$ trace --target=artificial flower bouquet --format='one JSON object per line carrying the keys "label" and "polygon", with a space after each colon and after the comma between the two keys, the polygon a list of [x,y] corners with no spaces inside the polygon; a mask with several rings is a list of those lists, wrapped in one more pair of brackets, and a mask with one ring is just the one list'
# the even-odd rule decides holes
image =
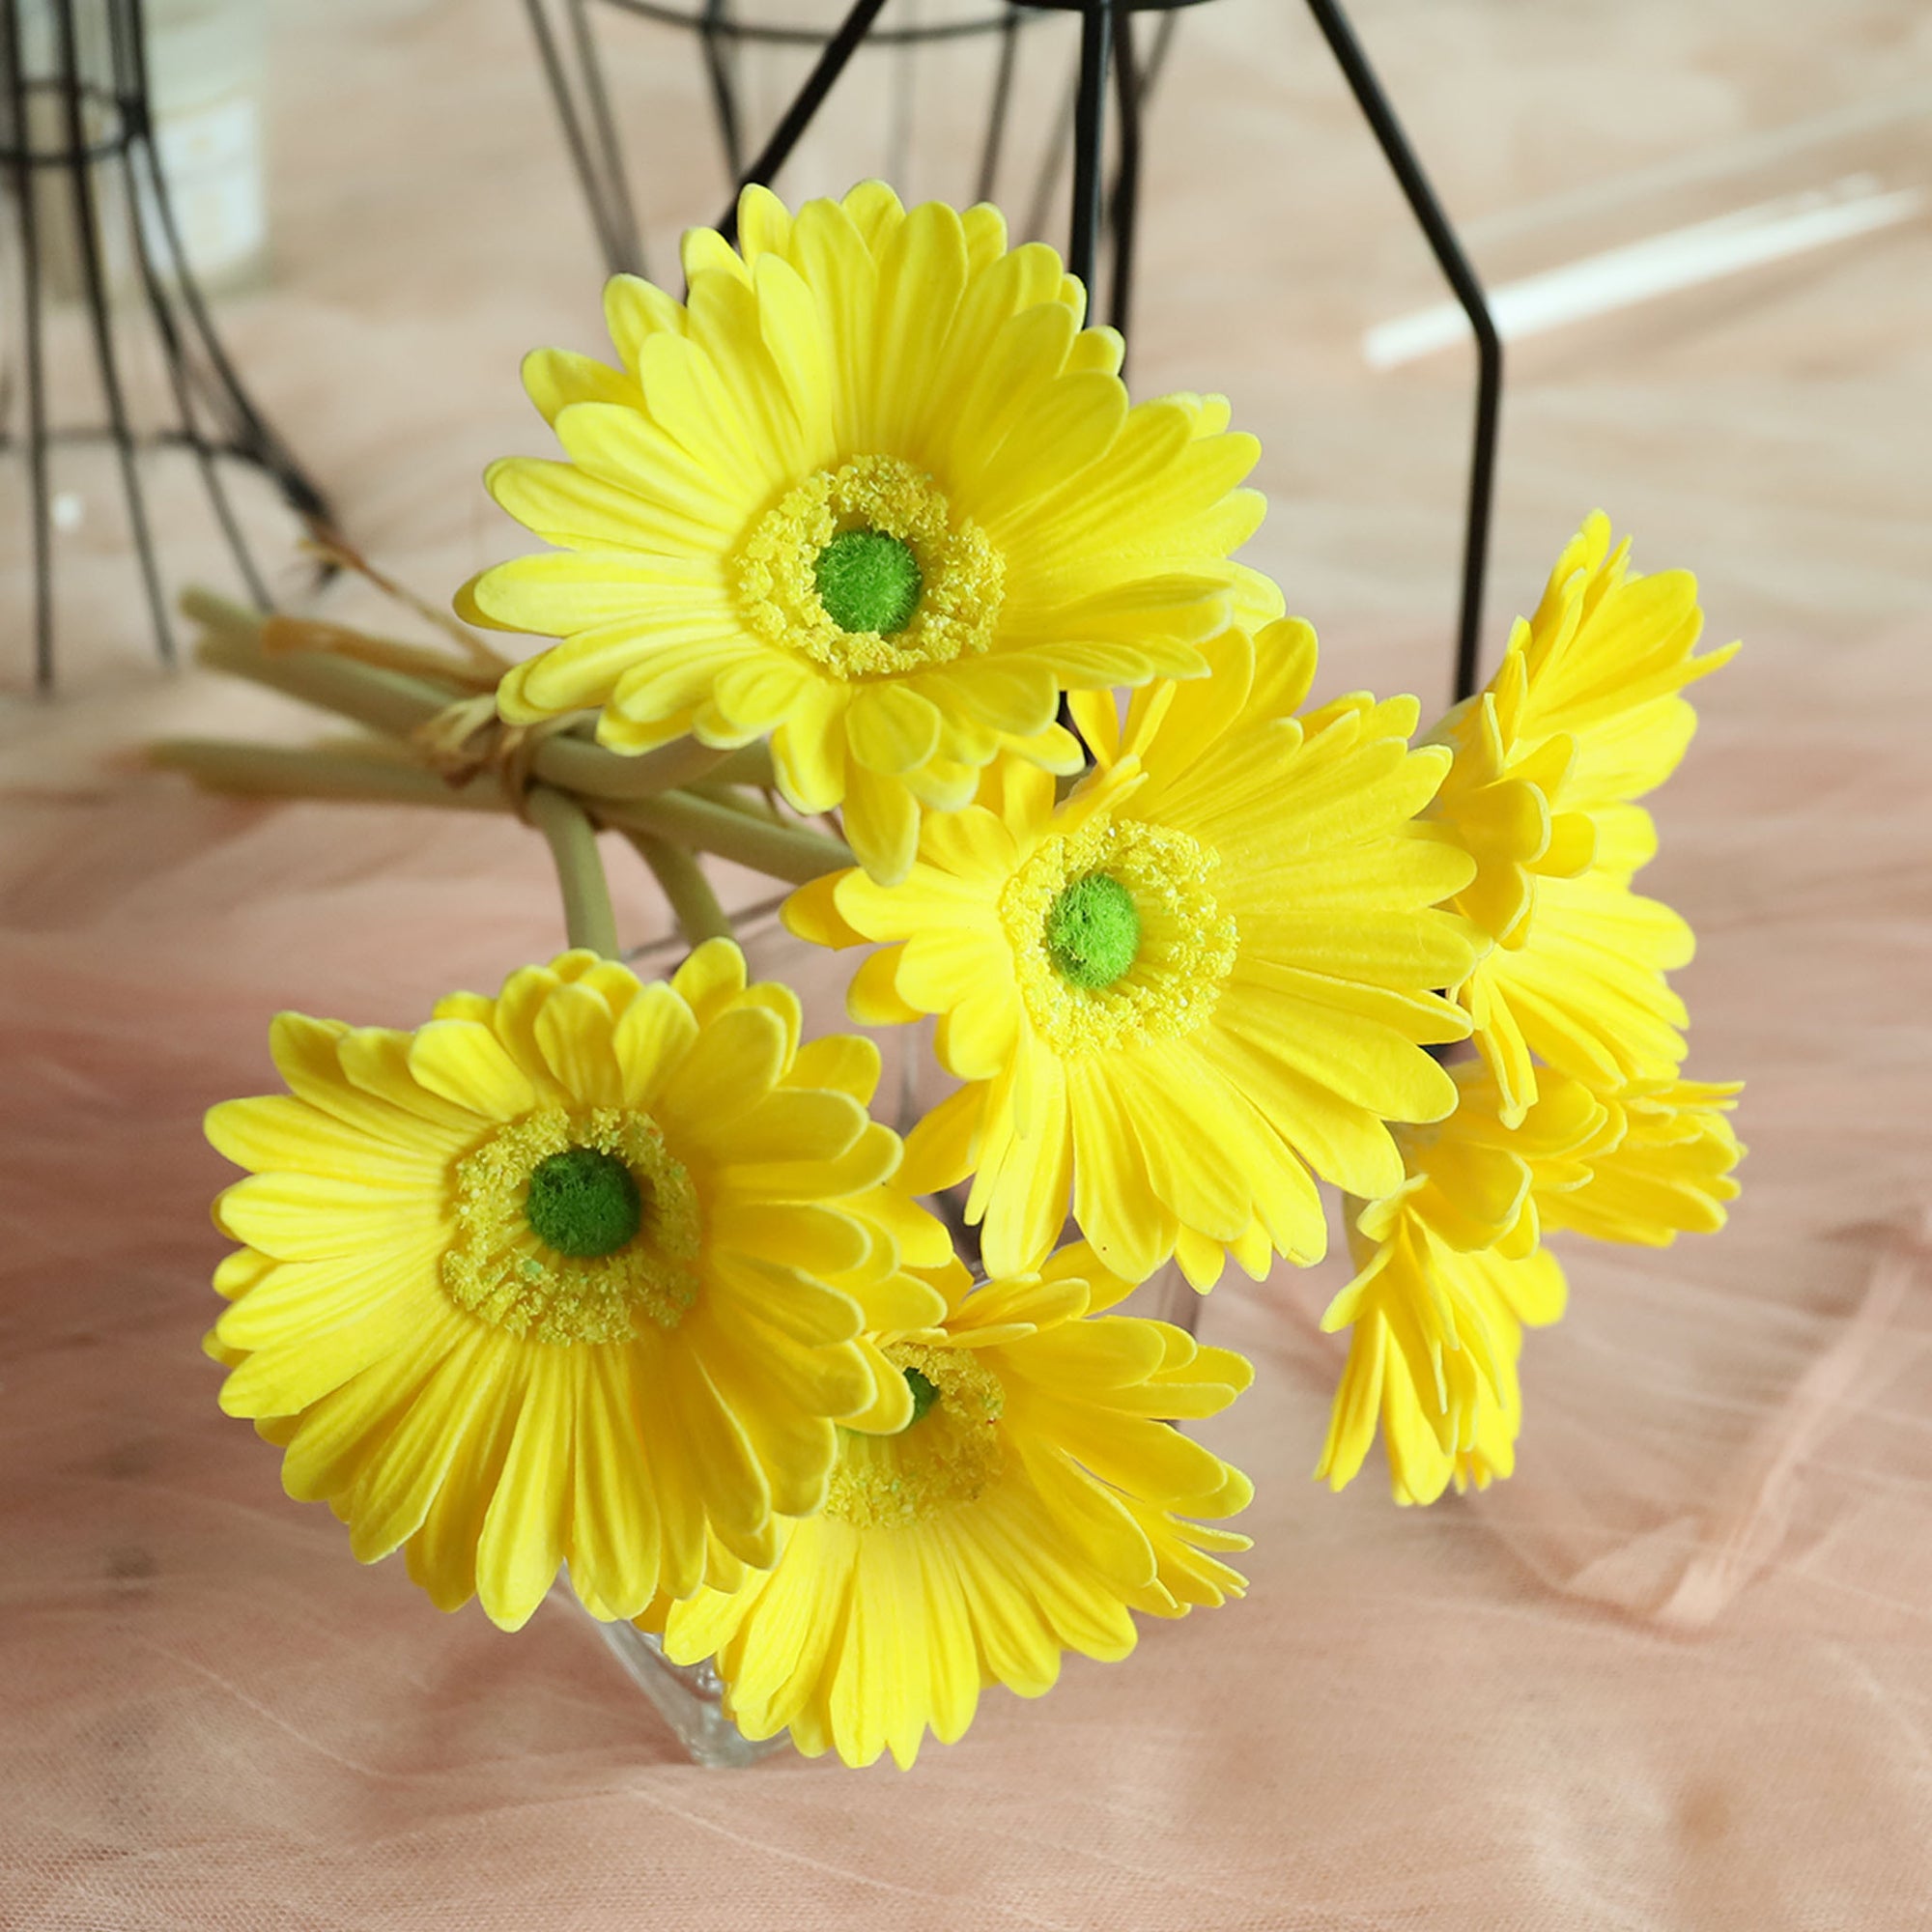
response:
{"label": "artificial flower bouquet", "polygon": [[[1721,1225],[1740,1149],[1726,1118],[1737,1089],[1683,1080],[1687,923],[1632,886],[1656,845],[1642,798],[1679,763],[1695,723],[1682,691],[1731,654],[1694,655],[1701,614],[1687,574],[1634,575],[1601,515],[1584,522],[1487,688],[1418,737],[1418,700],[1353,694],[1311,706],[1316,637],[1235,554],[1261,521],[1255,444],[1212,395],[1127,401],[1118,334],[1084,325],[1085,293],[1048,246],[1012,246],[994,208],[903,207],[876,183],[798,211],[747,189],[736,249],[707,230],[685,241],[686,301],[622,276],[605,294],[616,363],[540,350],[524,378],[564,454],[494,466],[495,499],[551,547],[488,569],[457,594],[459,649],[431,649],[201,602],[211,663],[292,690],[371,727],[345,749],[173,745],[161,756],[225,786],[515,810],[549,838],[563,888],[569,950],[486,994],[452,992],[412,1032],[281,1014],[270,1041],[287,1094],[215,1106],[208,1135],[247,1175],[218,1197],[221,1404],[281,1448],[288,1493],[329,1504],[364,1563],[398,1551],[432,1602],[521,1627],[560,1574],[595,1618],[637,1622],[678,1665],[710,1660],[739,1729],[861,1765],[960,1737],[985,1686],[1043,1693],[1066,1654],[1124,1658],[1137,1626],[1234,1598],[1249,1480],[1187,1433],[1248,1386],[1245,1361],[1119,1304],[1170,1263],[1197,1289],[1324,1255],[1323,1180],[1340,1190],[1355,1271],[1324,1318],[1351,1337],[1318,1473],[1341,1488],[1381,1433],[1397,1499],[1419,1503],[1511,1473],[1523,1331],[1561,1314],[1566,1283],[1548,1233],[1653,1243]],[[923,1021],[951,1091],[914,1122],[881,1109],[875,1037],[808,1032],[793,989],[750,977],[701,854],[769,872],[799,948],[850,952],[849,1015],[875,1032]],[[624,837],[653,868],[691,949],[668,979],[641,979],[620,958],[595,833]],[[513,664],[480,631],[557,640]]]}

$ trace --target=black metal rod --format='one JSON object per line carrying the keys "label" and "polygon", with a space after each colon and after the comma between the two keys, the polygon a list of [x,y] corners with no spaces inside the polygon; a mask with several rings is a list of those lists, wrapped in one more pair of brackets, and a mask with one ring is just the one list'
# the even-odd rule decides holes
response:
{"label": "black metal rod", "polygon": [[733,75],[729,66],[729,51],[721,30],[726,22],[725,0],[705,0],[698,30],[702,54],[716,110],[727,173],[735,181],[741,177],[744,161],[742,133]]}
{"label": "black metal rod", "polygon": [[[10,166],[16,164],[24,156],[25,164],[33,168],[67,169],[75,157],[64,145],[54,152],[40,153],[23,141],[21,150],[8,149],[0,153],[0,158]],[[119,131],[105,139],[89,143],[80,153],[87,159],[106,159],[119,153],[125,142],[125,135]],[[83,79],[79,89],[82,99],[110,108],[117,102],[113,89]],[[52,77],[29,78],[23,82],[27,96],[39,93],[58,99],[64,92],[63,83]]]}
{"label": "black metal rod", "polygon": [[138,103],[135,114],[124,115],[119,125],[124,146],[137,134],[149,133],[143,79],[144,56],[142,0],[106,0],[106,9],[112,90],[117,105],[124,106],[131,99]]}
{"label": "black metal rod", "polygon": [[1101,223],[1106,89],[1116,0],[1083,0],[1080,63],[1074,108],[1073,180],[1068,268],[1087,289],[1091,318],[1095,277],[1095,258]]}
{"label": "black metal rod", "polygon": [[1479,375],[1470,471],[1454,692],[1457,702],[1474,693],[1479,683],[1482,612],[1492,513],[1502,377],[1502,346],[1480,281],[1418,161],[1358,41],[1337,0],[1308,0],[1308,5],[1394,174],[1444,276],[1470,323],[1477,343]]}
{"label": "black metal rod", "polygon": [[[272,609],[275,602],[245,542],[223,480],[213,444],[202,435],[198,424],[180,334],[160,276],[150,254],[145,234],[138,220],[134,225],[133,245],[143,290],[158,338],[183,432],[181,440],[192,452],[214,512],[247,591],[258,608]],[[134,160],[134,149],[131,145],[122,153],[123,175],[129,207],[140,205],[140,189]],[[154,194],[166,192],[152,144],[141,143],[141,154]]]}
{"label": "black metal rod", "polygon": [[1111,199],[1112,251],[1109,318],[1113,327],[1124,336],[1128,328],[1132,298],[1141,161],[1141,92],[1135,58],[1132,14],[1124,14],[1120,20],[1116,58],[1116,90],[1119,126],[1117,171]]}
{"label": "black metal rod", "polygon": [[[272,476],[285,503],[300,517],[327,527],[331,523],[328,499],[306,474],[287,446],[255,408],[220,340],[188,260],[169,192],[151,151],[150,163],[158,185],[154,205],[176,273],[176,290],[210,373],[195,375],[218,414],[226,414],[236,426],[234,438],[242,455]],[[133,80],[133,111],[144,117],[153,96],[147,65],[145,33],[138,4],[128,8],[128,56]],[[143,117],[139,136],[152,152],[152,131]],[[333,574],[332,564],[323,574]]]}
{"label": "black metal rod", "polygon": [[157,647],[164,664],[174,664],[174,639],[158,570],[135,454],[133,438],[113,344],[105,275],[99,253],[91,161],[78,156],[86,145],[73,0],[56,0],[54,14],[69,145],[77,157],[69,173],[77,232],[75,236],[102,392],[116,446],[138,564],[151,611]]}
{"label": "black metal rod", "polygon": [[[998,31],[1004,23],[1004,12],[981,16],[880,30],[867,37],[873,46],[934,43],[970,38]],[[821,48],[825,37],[819,30],[753,21],[733,21],[729,38],[737,43]],[[701,13],[652,4],[650,0],[606,0],[613,9],[661,24],[683,28],[701,27]],[[1045,12],[1029,12],[1027,18],[1046,18]]]}
{"label": "black metal rod", "polygon": [[621,240],[611,232],[611,217],[561,56],[542,0],[526,0],[526,10],[573,164],[582,189],[598,246],[609,271],[615,272],[621,250]]}
{"label": "black metal rod", "polygon": [[1015,69],[1020,16],[1016,9],[1009,7],[1002,23],[1000,43],[990,104],[986,136],[982,151],[975,200],[984,202],[993,199],[1004,143]]}
{"label": "black metal rod", "polygon": [[[111,426],[103,424],[76,424],[48,430],[45,440],[49,448],[64,444],[105,444],[114,440]],[[148,448],[191,451],[195,439],[180,428],[160,428],[133,433],[137,452]],[[243,461],[254,460],[253,447],[237,441],[211,441],[203,436],[200,440],[213,455]],[[0,436],[0,452],[19,446],[13,436]]]}
{"label": "black metal rod", "polygon": [[[763,151],[739,179],[739,190],[750,185],[769,185],[795,148],[884,5],[886,0],[858,0],[819,58],[792,104]],[[716,226],[727,242],[737,238],[737,196],[734,192],[730,206]]]}
{"label": "black metal rod", "polygon": [[23,326],[27,420],[26,454],[33,531],[35,684],[43,693],[51,690],[54,673],[50,490],[48,470],[37,187],[33,172],[27,86],[22,68],[23,56],[16,11],[10,0],[3,0],[4,31],[14,152],[9,157],[18,213],[23,262]]}
{"label": "black metal rod", "polygon": [[[182,440],[192,453],[218,522],[246,589],[258,608],[272,609],[274,601],[245,541],[223,480],[214,446],[200,433],[182,340],[164,286],[150,250],[146,224],[137,218],[132,221],[132,242],[139,276],[157,336],[182,426]],[[109,0],[116,81],[123,97],[123,110],[133,123],[140,119],[140,0]],[[137,147],[150,196],[156,202],[168,192],[151,138],[127,141],[119,151],[124,189],[130,212],[142,207],[142,181],[136,170]],[[186,263],[170,261],[176,278],[186,271]]]}
{"label": "black metal rod", "polygon": [[629,190],[622,153],[596,42],[590,26],[585,0],[569,0],[569,14],[592,128],[598,144],[608,202],[609,235],[616,246],[614,271],[641,275],[645,272],[641,234]]}

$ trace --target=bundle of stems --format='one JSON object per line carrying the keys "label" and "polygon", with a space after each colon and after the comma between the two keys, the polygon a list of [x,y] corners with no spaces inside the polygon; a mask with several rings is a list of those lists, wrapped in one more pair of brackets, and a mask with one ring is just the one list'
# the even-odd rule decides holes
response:
{"label": "bundle of stems", "polygon": [[297,747],[190,737],[162,740],[148,748],[152,763],[186,774],[204,788],[230,794],[382,802],[520,815],[544,836],[556,867],[570,943],[615,956],[619,948],[597,835],[607,829],[629,842],[649,867],[689,944],[732,932],[731,923],[699,862],[703,853],[724,858],[791,885],[854,863],[844,841],[788,815],[773,791],[769,751],[762,742],[726,753],[683,737],[642,755],[618,755],[594,742],[592,713],[525,731],[496,720],[493,691],[505,663],[473,636],[456,631],[459,650],[450,652],[245,608],[205,590],[190,589],[181,609],[202,628],[193,653],[201,666],[279,691],[360,727],[346,737]]}

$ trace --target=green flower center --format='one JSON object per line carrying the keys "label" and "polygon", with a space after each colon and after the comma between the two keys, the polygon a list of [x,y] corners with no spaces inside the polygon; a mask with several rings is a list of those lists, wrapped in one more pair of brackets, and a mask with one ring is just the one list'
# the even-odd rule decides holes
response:
{"label": "green flower center", "polygon": [[845,633],[896,634],[906,629],[918,609],[923,585],[920,564],[912,548],[901,538],[871,528],[853,528],[835,536],[817,554],[814,570],[816,591],[826,614]]}
{"label": "green flower center", "polygon": [[971,1350],[891,1343],[884,1352],[903,1375],[914,1401],[914,1424],[891,1436],[842,1432],[825,1506],[826,1516],[869,1530],[901,1530],[937,1511],[975,1502],[999,1480],[1007,1461],[1000,1424],[1006,1394],[996,1375]]}
{"label": "green flower center", "polygon": [[1047,910],[1044,934],[1046,954],[1060,977],[1074,985],[1096,990],[1111,986],[1128,972],[1138,955],[1142,934],[1141,920],[1132,895],[1120,881],[1106,872],[1094,871],[1074,879],[1058,892]]}
{"label": "green flower center", "polygon": [[576,1113],[547,1107],[498,1127],[454,1164],[451,1240],[439,1266],[453,1304],[512,1335],[554,1346],[617,1344],[637,1338],[645,1322],[674,1330],[702,1292],[703,1216],[696,1185],[649,1116],[635,1110],[601,1108]]}
{"label": "green flower center", "polygon": [[642,1221],[642,1202],[639,1186],[627,1164],[610,1151],[578,1144],[547,1156],[530,1173],[524,1211],[533,1233],[554,1252],[576,1259],[606,1258],[636,1238]]}
{"label": "green flower center", "polygon": [[922,1420],[939,1398],[939,1391],[935,1384],[917,1368],[908,1366],[902,1372],[912,1397],[913,1410],[909,1428]]}

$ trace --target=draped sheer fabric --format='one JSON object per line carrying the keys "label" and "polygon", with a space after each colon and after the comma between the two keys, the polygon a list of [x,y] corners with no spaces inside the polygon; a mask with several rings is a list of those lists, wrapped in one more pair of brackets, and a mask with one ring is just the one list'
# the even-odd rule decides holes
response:
{"label": "draped sheer fabric", "polygon": [[[207,1202],[227,1174],[198,1136],[206,1104],[268,1087],[267,1017],[281,1007],[408,1025],[448,985],[490,986],[560,938],[542,842],[506,820],[201,798],[128,755],[152,731],[254,729],[273,707],[197,676],[164,687],[138,664],[138,623],[101,567],[78,574],[66,706],[6,713],[0,792],[0,1924],[111,1932],[304,1927],[1021,1928],[1882,1928],[1921,1923],[1932,1881],[1932,1021],[1923,558],[1877,479],[1905,460],[1893,408],[1858,371],[1814,407],[1748,330],[1715,406],[1695,353],[1655,343],[1605,390],[1526,388],[1494,594],[1500,610],[1532,597],[1546,554],[1595,497],[1638,532],[1638,563],[1703,566],[1716,635],[1748,637],[1660,812],[1665,853],[1645,882],[1696,924],[1691,1074],[1744,1080],[1745,1195],[1723,1236],[1653,1253],[1567,1244],[1572,1312],[1528,1341],[1520,1474],[1480,1496],[1399,1512],[1371,1469],[1339,1499],[1311,1483],[1340,1348],[1315,1329],[1342,1264],[1215,1291],[1202,1331],[1257,1358],[1258,1384],[1208,1438],[1258,1479],[1247,1602],[1146,1633],[1123,1665],[1075,1663],[1039,1705],[990,1692],[973,1732],[907,1776],[779,1759],[742,1775],[690,1769],[580,1615],[553,1603],[517,1637],[432,1610],[394,1563],[360,1570],[328,1512],[283,1498],[273,1452],[215,1410]],[[386,566],[432,593],[502,549],[472,477],[483,455],[538,444],[510,386],[521,345],[595,338],[589,259],[514,12],[441,5],[290,29],[308,82],[286,105],[291,174],[285,283],[235,318],[251,376]],[[1360,384],[1338,401],[1293,358],[1300,396],[1251,383],[1278,505],[1258,553],[1323,633],[1323,689],[1435,690],[1457,463],[1406,474],[1409,410]],[[1246,13],[1209,27],[1172,111],[1212,116],[1212,83],[1250,102],[1317,55]],[[1714,407],[1851,466],[1876,506],[1855,529],[1832,480],[1735,449],[1682,476],[1690,415]],[[1331,499],[1300,452],[1356,423],[1439,544]],[[1189,337],[1185,292],[1151,285],[1142,386],[1215,382],[1225,344]],[[381,233],[330,212],[352,180],[414,184]],[[664,929],[642,878],[617,863],[619,922],[639,942]],[[1453,450],[1464,402],[1448,383],[1405,392]],[[1579,26],[1572,62],[1636,99],[1634,59],[1600,54]],[[466,187],[480,155],[523,171],[489,211]],[[1701,44],[1647,5],[1634,10],[1681,63]],[[1257,319],[1235,371],[1264,369],[1283,331]],[[1462,39],[1436,27],[1434,53],[1494,84]],[[1870,430],[1867,455],[1830,441],[1825,415]],[[1399,230],[1364,173],[1338,190]],[[448,273],[415,273],[404,245],[443,248]],[[361,102],[366,153],[328,137]],[[1188,237],[1156,217],[1149,247],[1184,254]],[[1465,110],[1436,115],[1454,172]],[[1176,176],[1208,191],[1211,140]],[[701,129],[695,71],[672,125]],[[828,176],[875,164],[830,140]],[[1389,554],[1373,592],[1346,560]],[[521,235],[534,255],[506,274],[499,249]]]}

